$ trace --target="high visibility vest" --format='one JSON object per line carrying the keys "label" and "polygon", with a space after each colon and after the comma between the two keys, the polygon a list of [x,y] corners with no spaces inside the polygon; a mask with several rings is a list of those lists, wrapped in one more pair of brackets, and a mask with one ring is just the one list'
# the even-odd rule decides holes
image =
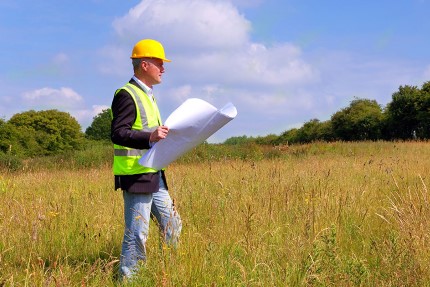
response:
{"label": "high visibility vest", "polygon": [[[132,84],[128,83],[116,91],[115,96],[122,89],[126,90],[131,96],[135,104],[136,110],[136,119],[132,126],[132,130],[147,131],[153,131],[157,127],[161,125],[161,119],[159,111],[155,101],[152,101],[145,92]],[[142,155],[146,153],[147,149],[134,149],[114,144],[114,156],[113,171],[114,175],[128,175],[157,172],[158,170],[142,166],[138,162]]]}

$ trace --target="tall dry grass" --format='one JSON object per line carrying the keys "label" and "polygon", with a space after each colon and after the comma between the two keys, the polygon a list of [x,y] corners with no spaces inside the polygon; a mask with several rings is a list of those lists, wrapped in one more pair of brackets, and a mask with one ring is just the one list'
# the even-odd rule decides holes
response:
{"label": "tall dry grass", "polygon": [[[183,231],[179,247],[173,250],[162,244],[153,225],[148,244],[148,261],[140,271],[138,282],[126,286],[430,286],[429,247],[430,225],[427,220],[430,216],[429,196],[430,144],[423,142],[398,143],[370,142],[366,143],[323,143],[285,148],[280,155],[271,160],[233,159],[222,161],[178,162],[170,166],[167,172],[171,191],[183,219]],[[122,198],[120,193],[113,191],[111,168],[104,166],[98,169],[64,170],[52,171],[46,170],[1,174],[0,182],[0,285],[11,286],[115,286],[122,233]]]}

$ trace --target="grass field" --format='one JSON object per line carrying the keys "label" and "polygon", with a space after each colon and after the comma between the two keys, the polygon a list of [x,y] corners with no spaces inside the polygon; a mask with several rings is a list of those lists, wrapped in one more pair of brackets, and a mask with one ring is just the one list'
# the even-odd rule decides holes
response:
{"label": "grass field", "polygon": [[[430,286],[430,209],[428,188],[430,181],[430,144],[425,142],[365,142],[361,143],[318,143],[309,145],[274,148],[275,158],[256,158],[194,161],[179,161],[169,166],[167,173],[171,192],[183,220],[183,231],[179,247],[173,250],[161,243],[153,222],[148,243],[148,258],[137,283],[125,286]],[[123,227],[122,194],[113,190],[113,180],[109,164],[86,168],[42,169],[0,174],[0,286],[115,286]]]}

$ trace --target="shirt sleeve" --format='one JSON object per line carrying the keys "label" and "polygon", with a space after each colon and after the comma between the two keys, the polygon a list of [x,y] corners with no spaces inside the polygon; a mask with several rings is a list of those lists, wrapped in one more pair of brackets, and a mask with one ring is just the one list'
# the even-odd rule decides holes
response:
{"label": "shirt sleeve", "polygon": [[114,96],[111,108],[113,116],[111,124],[111,139],[114,144],[137,149],[149,149],[150,145],[149,141],[151,133],[146,131],[133,130],[132,126],[135,121],[137,113],[134,101],[129,93],[125,90],[121,90]]}

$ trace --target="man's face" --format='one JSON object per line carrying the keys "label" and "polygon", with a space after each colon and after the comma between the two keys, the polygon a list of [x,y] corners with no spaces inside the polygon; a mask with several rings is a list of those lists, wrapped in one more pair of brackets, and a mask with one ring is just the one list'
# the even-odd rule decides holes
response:
{"label": "man's face", "polygon": [[150,86],[155,85],[161,83],[161,77],[165,70],[163,64],[164,64],[163,60],[155,58],[148,58],[143,60],[142,64],[142,68],[146,71],[146,76],[148,83],[146,83]]}

